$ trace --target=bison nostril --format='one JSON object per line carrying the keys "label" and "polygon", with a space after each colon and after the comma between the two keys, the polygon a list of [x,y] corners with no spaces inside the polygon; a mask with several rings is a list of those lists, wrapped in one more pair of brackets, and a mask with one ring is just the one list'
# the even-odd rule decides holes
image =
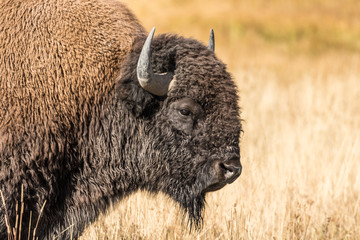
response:
{"label": "bison nostril", "polygon": [[223,168],[225,178],[228,179],[234,176],[235,175],[240,175],[241,171],[241,165],[237,164],[236,165],[224,163],[220,163],[219,165],[222,170]]}
{"label": "bison nostril", "polygon": [[241,170],[241,165],[237,166],[232,165],[228,164],[224,163],[226,164],[223,164],[226,170],[227,169],[229,171],[237,173],[238,172]]}

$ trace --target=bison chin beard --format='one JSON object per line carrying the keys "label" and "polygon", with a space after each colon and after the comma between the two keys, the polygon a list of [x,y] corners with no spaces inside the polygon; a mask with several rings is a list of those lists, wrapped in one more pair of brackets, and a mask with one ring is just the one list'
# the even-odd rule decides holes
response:
{"label": "bison chin beard", "polygon": [[194,230],[200,230],[203,224],[203,214],[205,206],[205,193],[200,192],[198,191],[194,191],[191,186],[187,186],[181,189],[175,189],[173,188],[167,189],[166,193],[174,200],[180,205],[183,210],[184,216],[184,220],[186,220],[191,232],[194,228]]}
{"label": "bison chin beard", "polygon": [[189,199],[185,199],[181,202],[180,203],[184,210],[184,215],[188,215],[188,224],[190,228],[190,232],[193,229],[198,230],[202,227],[203,223],[203,213],[205,205],[205,194],[200,194],[202,195]]}

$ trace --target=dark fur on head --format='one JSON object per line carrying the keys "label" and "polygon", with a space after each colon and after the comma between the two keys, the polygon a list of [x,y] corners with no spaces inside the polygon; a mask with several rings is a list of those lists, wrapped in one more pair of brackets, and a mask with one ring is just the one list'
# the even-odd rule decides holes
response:
{"label": "dark fur on head", "polygon": [[[224,164],[230,160],[239,164],[239,136],[241,127],[236,87],[224,64],[206,46],[195,40],[167,34],[155,36],[152,46],[152,64],[155,73],[174,72],[175,76],[167,96],[161,97],[153,95],[141,88],[137,80],[136,67],[140,52],[147,35],[136,19],[123,5],[110,0],[89,0],[80,2],[69,0],[22,0],[0,2],[0,26],[6,23],[7,28],[0,28],[0,51],[0,169],[0,189],[3,193],[11,224],[14,225],[16,216],[15,207],[21,196],[21,188],[24,188],[24,204],[23,229],[27,229],[31,211],[34,221],[39,215],[43,202],[47,201],[38,226],[37,235],[41,239],[49,239],[55,236],[64,239],[80,235],[86,225],[90,223],[113,202],[140,189],[152,192],[163,192],[179,203],[188,214],[191,226],[201,226],[206,192],[216,190],[236,179],[237,175],[228,180],[224,177],[229,171]],[[4,218],[0,218],[0,239],[6,238],[6,227]],[[183,105],[190,109],[190,115],[186,112],[182,115]],[[0,216],[4,216],[4,208],[0,207]],[[25,27],[18,31],[16,23]],[[27,238],[27,231],[23,231],[22,238]],[[71,230],[62,232],[71,225]]]}
{"label": "dark fur on head", "polygon": [[[216,58],[213,52],[209,51],[204,45],[195,40],[172,35],[164,34],[156,37],[152,45],[152,59],[154,72],[160,73],[174,71],[176,78],[175,86],[171,89],[166,98],[154,96],[140,88],[136,76],[136,68],[130,67],[127,75],[123,75],[120,87],[124,90],[119,91],[122,101],[127,103],[128,108],[137,116],[142,116],[145,124],[149,120],[147,128],[149,132],[155,131],[153,139],[163,139],[169,141],[160,144],[153,149],[169,154],[160,158],[155,162],[162,163],[167,158],[172,159],[172,163],[179,167],[164,175],[172,179],[161,178],[160,188],[153,189],[156,184],[152,181],[144,187],[151,191],[162,191],[166,193],[179,203],[189,215],[190,225],[198,227],[202,224],[202,213],[205,202],[205,194],[203,190],[209,180],[208,171],[210,159],[225,158],[234,152],[238,153],[238,144],[241,128],[239,117],[238,99],[235,86],[223,63]],[[163,119],[164,113],[170,104],[184,96],[189,97],[200,103],[207,112],[206,126],[194,135],[190,136],[182,134],[169,123],[168,119]],[[143,41],[138,41],[133,48],[134,52],[129,55],[126,66],[135,66],[142,46]],[[188,173],[187,179],[175,178],[177,174],[181,175],[182,171]],[[184,146],[181,152],[168,146]]]}

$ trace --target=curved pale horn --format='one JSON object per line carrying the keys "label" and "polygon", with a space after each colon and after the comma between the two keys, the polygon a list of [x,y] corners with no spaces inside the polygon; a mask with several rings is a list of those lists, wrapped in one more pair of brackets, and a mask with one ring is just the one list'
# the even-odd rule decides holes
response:
{"label": "curved pale horn", "polygon": [[210,31],[210,35],[208,45],[208,49],[213,51],[213,53],[215,49],[215,45],[214,32],[212,28]]}
{"label": "curved pale horn", "polygon": [[174,74],[170,72],[161,74],[155,74],[152,69],[151,64],[151,45],[155,30],[155,26],[149,34],[144,44],[138,61],[137,68],[137,74],[138,80],[142,88],[154,95],[160,96],[164,96],[167,94],[169,86]]}

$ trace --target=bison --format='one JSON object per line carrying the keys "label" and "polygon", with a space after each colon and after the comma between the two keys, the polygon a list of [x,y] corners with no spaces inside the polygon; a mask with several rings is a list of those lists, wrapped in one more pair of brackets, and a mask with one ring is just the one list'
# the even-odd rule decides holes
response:
{"label": "bison", "polygon": [[[21,215],[21,233],[19,227],[13,233],[24,238],[35,235],[41,239],[70,239],[70,233],[76,237],[80,236],[85,226],[91,222],[112,203],[140,189],[155,193],[163,192],[176,201],[188,215],[192,226],[201,226],[206,192],[217,190],[237,179],[241,172],[239,138],[242,130],[236,85],[224,65],[214,54],[214,42],[211,36],[208,47],[196,40],[172,34],[160,34],[154,38],[154,28],[149,34],[125,5],[114,0],[2,0],[0,4],[0,189],[3,197],[0,212],[0,240],[8,237],[7,226],[19,226],[20,205],[24,208]],[[64,231],[71,226],[72,231]]]}

